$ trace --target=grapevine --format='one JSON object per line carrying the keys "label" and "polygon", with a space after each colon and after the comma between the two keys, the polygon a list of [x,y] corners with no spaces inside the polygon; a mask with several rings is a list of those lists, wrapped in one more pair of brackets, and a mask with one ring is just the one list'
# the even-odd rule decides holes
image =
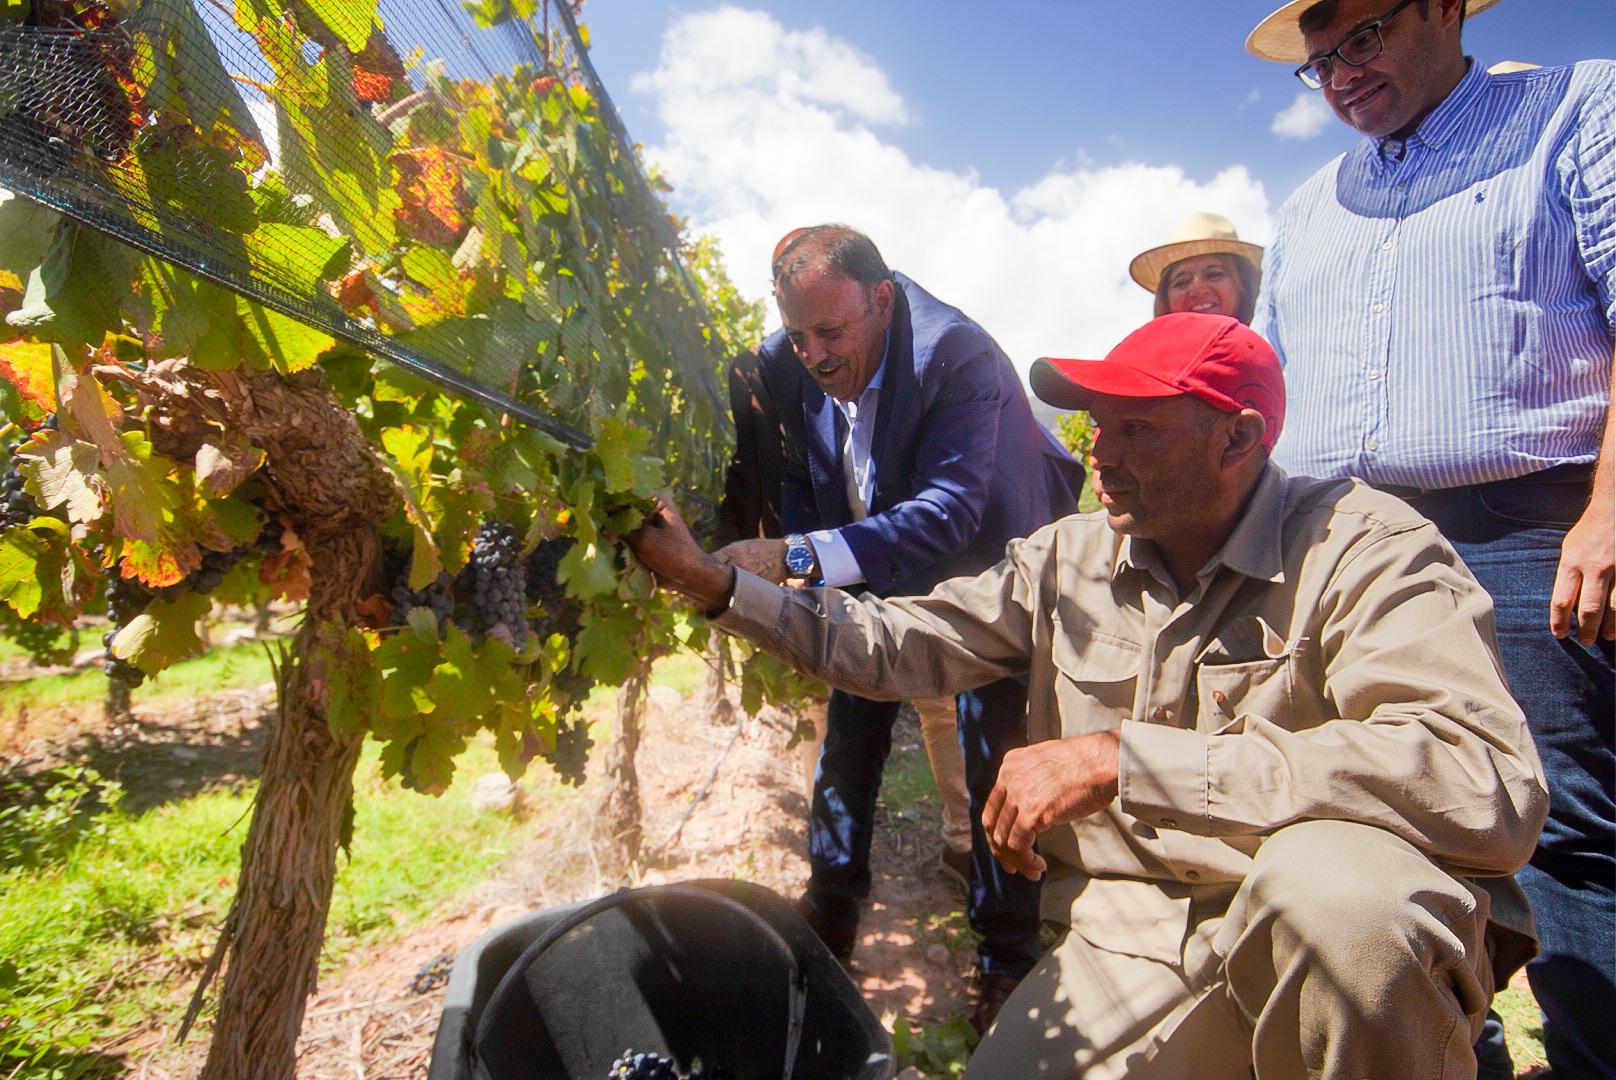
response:
{"label": "grapevine", "polygon": [[697,1065],[688,1072],[680,1072],[674,1059],[650,1052],[638,1052],[628,1048],[611,1066],[605,1080],[734,1080],[732,1073],[727,1069]]}
{"label": "grapevine", "polygon": [[106,581],[106,605],[109,628],[103,635],[102,642],[106,650],[103,669],[109,680],[134,688],[140,686],[145,678],[144,672],[128,660],[114,656],[112,652],[113,643],[119,631],[129,624],[132,619],[144,611],[154,597],[152,591],[135,580],[113,574]]}

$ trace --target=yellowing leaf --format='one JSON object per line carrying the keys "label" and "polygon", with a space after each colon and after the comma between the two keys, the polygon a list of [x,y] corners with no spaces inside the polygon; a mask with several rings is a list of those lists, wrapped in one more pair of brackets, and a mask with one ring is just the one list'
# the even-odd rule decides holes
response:
{"label": "yellowing leaf", "polygon": [[56,412],[56,398],[52,368],[52,347],[49,343],[23,340],[0,343],[0,377],[13,384],[24,398],[33,402],[46,412]]}
{"label": "yellowing leaf", "polygon": [[227,433],[211,442],[205,442],[198,450],[195,461],[196,478],[201,491],[210,498],[221,498],[229,494],[262,465],[265,457],[264,451],[254,446],[243,436],[233,433]]}
{"label": "yellowing leaf", "polygon": [[88,524],[99,520],[104,514],[104,502],[95,473],[99,462],[98,452],[93,445],[75,439],[63,432],[57,431],[36,439],[25,447],[20,455],[24,460],[24,474],[28,479],[28,489],[46,510],[64,508],[70,521]]}
{"label": "yellowing leaf", "polygon": [[206,615],[211,605],[210,599],[202,594],[183,592],[174,597],[154,600],[147,609],[120,630],[111,645],[112,655],[129,661],[149,675],[154,675],[180,660],[203,654],[203,646],[196,629],[198,620]]}

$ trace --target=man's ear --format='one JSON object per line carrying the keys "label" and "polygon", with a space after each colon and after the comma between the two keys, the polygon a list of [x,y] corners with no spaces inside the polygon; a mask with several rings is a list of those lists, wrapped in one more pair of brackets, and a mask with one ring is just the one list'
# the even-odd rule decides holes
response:
{"label": "man's ear", "polygon": [[889,278],[878,283],[875,287],[873,293],[873,304],[876,314],[883,320],[889,319],[892,313],[894,304],[895,288],[894,282]]}
{"label": "man's ear", "polygon": [[1262,413],[1250,408],[1245,408],[1233,416],[1233,421],[1228,428],[1228,440],[1224,450],[1224,464],[1231,466],[1240,464],[1261,448],[1267,425]]}

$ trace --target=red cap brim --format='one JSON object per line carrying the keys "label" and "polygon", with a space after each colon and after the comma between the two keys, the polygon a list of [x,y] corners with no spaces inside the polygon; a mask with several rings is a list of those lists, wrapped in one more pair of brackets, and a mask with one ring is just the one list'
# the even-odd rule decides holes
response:
{"label": "red cap brim", "polygon": [[1096,395],[1136,398],[1158,398],[1178,396],[1186,393],[1184,389],[1137,369],[1101,360],[1068,359],[1045,357],[1035,361],[1029,372],[1029,386],[1040,399],[1058,408],[1086,411]]}

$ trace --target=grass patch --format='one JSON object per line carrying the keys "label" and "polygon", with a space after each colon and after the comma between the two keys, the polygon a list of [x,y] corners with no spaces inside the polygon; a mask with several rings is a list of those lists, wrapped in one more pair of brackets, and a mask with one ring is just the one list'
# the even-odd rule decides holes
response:
{"label": "grass patch", "polygon": [[1506,1040],[1515,1069],[1519,1073],[1534,1065],[1547,1063],[1542,1042],[1543,1030],[1539,1007],[1529,991],[1515,986],[1509,986],[1498,992],[1493,999],[1493,1008],[1504,1022]]}
{"label": "grass patch", "polygon": [[[225,689],[254,686],[270,681],[272,674],[264,642],[250,642],[213,650],[200,657],[180,662],[132,691],[133,704],[158,705],[206,697]],[[84,708],[99,705],[107,695],[107,681],[99,666],[0,684],[0,721],[26,708],[32,711],[53,708]]]}
{"label": "grass patch", "polygon": [[907,749],[895,744],[884,769],[879,797],[882,804],[890,811],[903,814],[923,805],[937,802],[936,786],[927,756],[922,746]]}
{"label": "grass patch", "polygon": [[[250,785],[237,791],[213,791],[136,816],[115,813],[103,820],[103,836],[74,847],[51,866],[0,873],[0,1076],[37,1053],[40,1068],[54,1056],[62,1076],[96,1076],[107,1067],[106,1059],[77,1052],[155,1017],[176,1022],[234,892],[253,791]],[[474,778],[497,767],[491,744],[478,740],[461,759],[456,781],[445,795],[434,800],[380,781],[375,745],[367,748],[356,774],[356,821],[352,860],[340,858],[322,965],[334,965],[352,951],[396,936],[490,873],[526,837],[526,827],[507,817],[476,814],[468,799]],[[541,804],[568,797],[541,763],[525,782]]]}

